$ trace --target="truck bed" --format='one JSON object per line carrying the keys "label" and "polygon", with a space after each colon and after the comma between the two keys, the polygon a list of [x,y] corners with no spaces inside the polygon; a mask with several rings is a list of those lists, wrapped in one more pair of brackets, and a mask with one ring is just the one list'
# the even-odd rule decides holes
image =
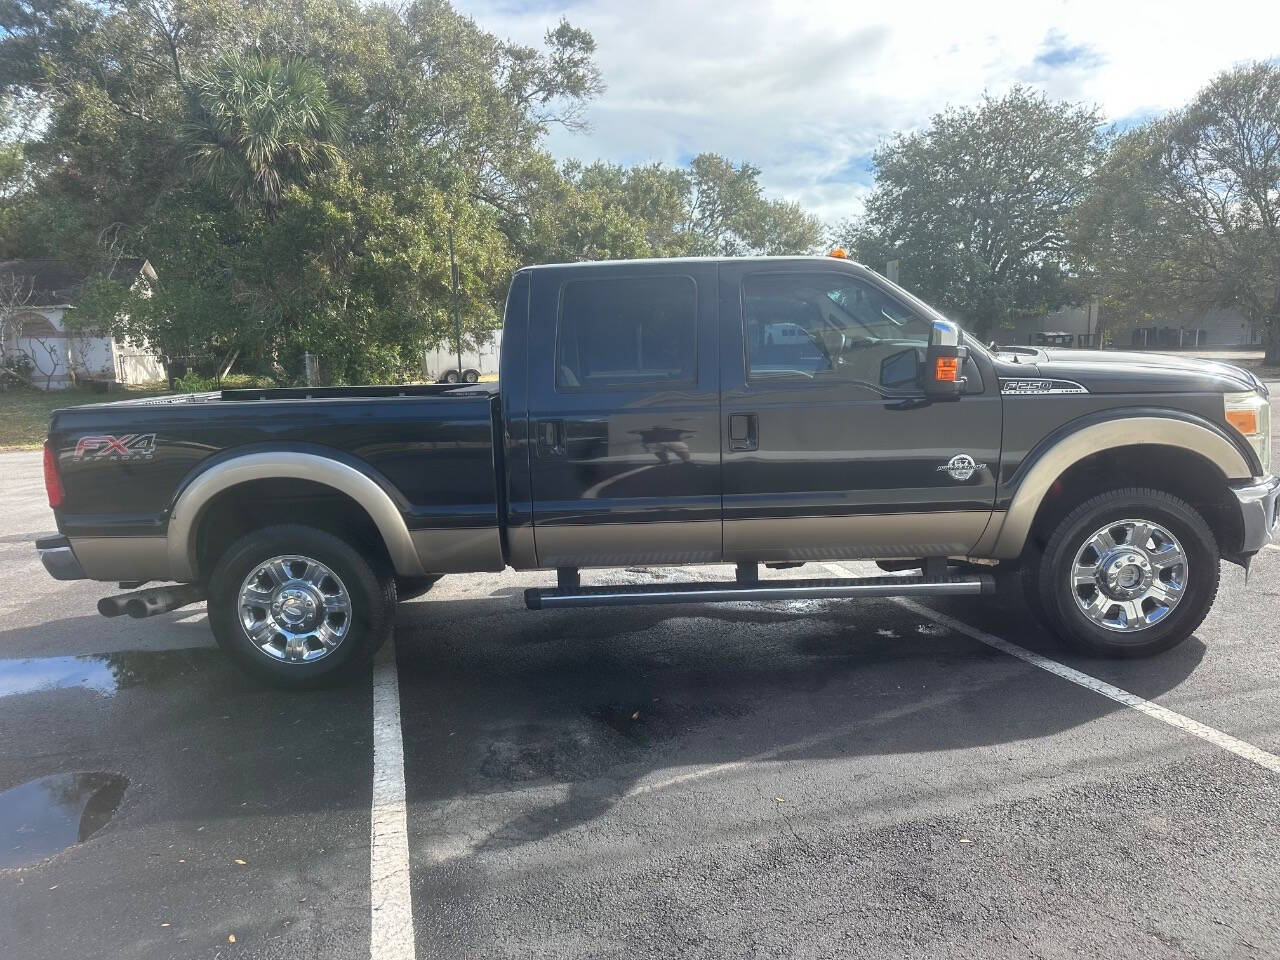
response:
{"label": "truck bed", "polygon": [[208,466],[236,454],[262,449],[309,451],[338,459],[365,472],[393,495],[409,529],[498,527],[496,430],[497,384],[475,385],[366,386],[326,388],[237,389],[205,394],[158,397],[62,409],[52,415],[49,439],[65,486],[65,500],[58,514],[61,531],[71,536],[163,536],[172,504],[185,485]]}

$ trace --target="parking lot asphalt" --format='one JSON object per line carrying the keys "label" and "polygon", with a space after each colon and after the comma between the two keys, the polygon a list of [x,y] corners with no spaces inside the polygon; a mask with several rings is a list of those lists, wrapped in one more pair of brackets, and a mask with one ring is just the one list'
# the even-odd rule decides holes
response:
{"label": "parking lot asphalt", "polygon": [[[0,957],[22,957],[995,957],[1280,957],[1280,774],[1168,720],[1160,708],[1273,756],[1280,753],[1280,550],[1263,550],[1249,576],[1225,564],[1219,602],[1195,638],[1149,661],[1103,661],[1070,656],[1012,601],[829,601],[526,612],[520,594],[547,574],[445,577],[429,595],[400,607],[393,655],[401,730],[411,932],[387,939],[370,929],[389,879],[370,859],[376,717],[369,669],[337,688],[290,694],[247,682],[216,651],[199,605],[146,621],[100,619],[93,606],[109,585],[53,582],[38,564],[30,539],[51,526],[36,454],[0,455],[0,855]],[[1005,643],[1157,705],[1146,713],[993,647],[984,637]],[[45,850],[80,812],[74,775],[114,775],[57,851]],[[588,581],[683,579],[688,571],[642,569],[589,573]]]}

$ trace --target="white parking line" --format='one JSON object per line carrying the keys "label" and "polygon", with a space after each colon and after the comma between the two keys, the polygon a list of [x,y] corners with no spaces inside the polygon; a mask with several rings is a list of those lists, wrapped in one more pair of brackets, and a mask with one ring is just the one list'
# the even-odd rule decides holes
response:
{"label": "white parking line", "polygon": [[896,599],[896,603],[917,614],[1075,684],[1206,741],[1280,775],[1280,757],[1230,735],[1063,664],[928,608],[908,599]]}
{"label": "white parking line", "polygon": [[411,898],[404,769],[404,755],[394,637],[387,640],[375,660],[373,679],[373,780],[372,786],[370,884],[371,910],[371,960],[415,960],[415,942]]}

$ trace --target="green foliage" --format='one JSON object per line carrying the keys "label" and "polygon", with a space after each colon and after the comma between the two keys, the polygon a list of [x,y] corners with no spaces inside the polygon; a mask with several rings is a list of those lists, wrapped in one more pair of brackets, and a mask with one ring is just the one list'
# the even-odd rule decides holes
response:
{"label": "green foliage", "polygon": [[687,177],[689,195],[685,228],[690,252],[696,255],[734,256],[755,253],[770,255],[809,253],[816,252],[822,241],[822,224],[795,204],[766,200],[759,182],[760,169],[745,163],[736,165],[730,160],[715,154],[702,153],[692,159]]}
{"label": "green foliage", "polygon": [[345,117],[331,98],[319,70],[295,57],[278,58],[235,53],[224,56],[210,68],[197,72],[189,81],[192,119],[184,129],[190,145],[189,157],[198,176],[227,191],[237,204],[256,201],[273,213],[279,206],[289,185],[306,183],[314,173],[332,166],[339,155],[337,143],[345,128]]}
{"label": "green foliage", "polygon": [[838,239],[865,262],[878,265],[899,258],[903,285],[982,333],[1014,316],[1040,314],[1066,303],[1074,296],[1069,279],[1068,230],[1071,216],[1082,199],[1107,144],[1096,109],[1053,100],[1018,86],[1000,99],[987,95],[977,107],[949,109],[935,116],[925,131],[898,136],[875,152],[876,185],[862,219],[842,226]]}
{"label": "green foliage", "polygon": [[[687,168],[553,163],[543,144],[552,126],[581,129],[586,104],[603,88],[591,34],[560,20],[536,47],[498,40],[443,0],[412,0],[402,5],[336,0],[285,0],[267,5],[238,0],[0,0],[0,127],[17,108],[41,121],[0,148],[0,255],[69,257],[95,270],[72,323],[155,348],[175,375],[217,379],[225,367],[290,383],[301,378],[305,352],[315,354],[326,382],[393,381],[419,377],[423,346],[454,342],[449,246],[459,266],[463,340],[476,343],[496,325],[510,273],[520,264],[538,261],[740,252],[804,252],[818,247],[821,226],[796,206],[764,198],[756,168],[706,154]],[[146,257],[158,278],[139,286],[117,264]]]}
{"label": "green foliage", "polygon": [[211,375],[204,375],[194,370],[189,370],[186,374],[174,380],[173,391],[179,393],[199,393],[217,391],[225,389],[270,388],[280,385],[271,378],[259,375],[232,374],[224,378]]}
{"label": "green foliage", "polygon": [[1214,78],[1187,107],[1130,132],[1121,139],[1099,176],[1080,217],[1076,240],[1081,259],[1089,264],[1096,283],[1122,316],[1142,320],[1162,306],[1170,312],[1214,306],[1232,307],[1265,332],[1268,364],[1280,360],[1280,67],[1272,63],[1255,63],[1229,70]]}

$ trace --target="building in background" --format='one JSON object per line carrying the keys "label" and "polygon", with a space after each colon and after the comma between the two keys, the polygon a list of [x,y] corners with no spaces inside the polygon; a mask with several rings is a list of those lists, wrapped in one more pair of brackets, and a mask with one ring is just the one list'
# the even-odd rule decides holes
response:
{"label": "building in background", "polygon": [[1222,348],[1260,346],[1262,336],[1240,313],[1229,309],[1172,313],[1147,326],[1119,322],[1100,311],[1097,300],[1084,305],[1064,307],[1045,316],[1022,318],[994,333],[995,340],[1003,344],[1021,344],[1046,346],[1099,347],[1103,336],[1109,337],[1109,346],[1119,349],[1149,349],[1158,350],[1212,347]]}
{"label": "building in background", "polygon": [[[44,389],[63,389],[78,382],[141,383],[165,379],[162,358],[143,347],[119,341],[110,336],[69,330],[65,322],[68,312],[73,311],[90,274],[72,262],[58,259],[0,260],[0,290],[7,294],[0,308],[6,313],[4,356],[26,357],[31,385]],[[148,260],[121,260],[116,269],[139,285],[156,281],[156,273]]]}

